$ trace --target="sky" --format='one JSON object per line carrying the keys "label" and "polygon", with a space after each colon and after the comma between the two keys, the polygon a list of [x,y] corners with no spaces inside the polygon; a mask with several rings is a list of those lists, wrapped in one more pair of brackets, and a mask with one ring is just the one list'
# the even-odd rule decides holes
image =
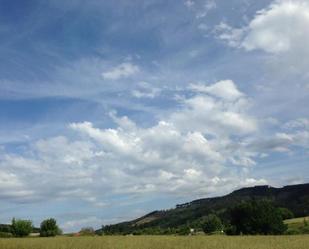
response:
{"label": "sky", "polygon": [[309,182],[309,46],[309,0],[146,0],[100,0],[44,0],[0,0],[0,223],[9,223],[12,218],[31,219],[37,227],[44,218],[54,217],[65,232],[77,231],[82,227],[91,226],[97,229],[101,226],[135,218],[154,210],[173,208],[177,204],[200,198],[226,194],[241,187],[260,185],[282,186]]}

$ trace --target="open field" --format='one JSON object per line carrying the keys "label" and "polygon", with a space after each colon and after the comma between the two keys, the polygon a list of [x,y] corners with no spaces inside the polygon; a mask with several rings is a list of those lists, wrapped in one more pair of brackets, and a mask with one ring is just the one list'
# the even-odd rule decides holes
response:
{"label": "open field", "polygon": [[309,217],[300,217],[302,218],[297,218],[286,220],[284,221],[286,225],[287,224],[289,227],[290,228],[299,228],[304,226],[304,220],[306,220],[309,224]]}
{"label": "open field", "polygon": [[81,237],[77,238],[69,237],[45,238],[6,239],[0,239],[0,249],[86,249],[308,249],[309,241],[309,236],[303,235],[297,236],[240,236],[236,237],[220,236],[164,236],[115,236],[93,237]]}

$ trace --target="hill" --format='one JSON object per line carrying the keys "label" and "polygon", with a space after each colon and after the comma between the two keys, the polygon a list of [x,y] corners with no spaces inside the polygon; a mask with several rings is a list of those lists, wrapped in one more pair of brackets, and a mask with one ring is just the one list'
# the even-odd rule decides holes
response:
{"label": "hill", "polygon": [[[180,229],[185,225],[193,227],[209,213],[216,213],[223,221],[227,220],[227,209],[243,201],[265,199],[271,200],[276,206],[286,208],[292,211],[295,217],[303,217],[309,215],[309,184],[301,184],[297,185],[292,185],[281,188],[276,188],[269,186],[259,186],[243,188],[221,197],[205,198],[196,200],[183,204],[179,204],[174,208],[169,210],[155,211],[137,219],[112,225],[104,226],[104,233],[111,234],[139,233],[141,231],[149,230],[149,233],[153,233],[156,228],[165,229]],[[98,230],[97,232],[102,232],[102,230]]]}

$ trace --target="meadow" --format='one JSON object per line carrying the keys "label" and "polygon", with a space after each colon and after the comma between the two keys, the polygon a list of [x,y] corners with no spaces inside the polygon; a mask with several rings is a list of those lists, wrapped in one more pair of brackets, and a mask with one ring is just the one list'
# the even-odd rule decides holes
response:
{"label": "meadow", "polygon": [[285,220],[284,223],[288,225],[289,229],[290,228],[296,229],[294,228],[300,228],[304,226],[304,222],[305,222],[309,223],[309,217],[299,217],[301,218],[296,218]]}
{"label": "meadow", "polygon": [[113,236],[91,237],[68,237],[44,238],[0,239],[0,248],[3,249],[83,249],[309,249],[309,235],[298,235],[296,236]]}

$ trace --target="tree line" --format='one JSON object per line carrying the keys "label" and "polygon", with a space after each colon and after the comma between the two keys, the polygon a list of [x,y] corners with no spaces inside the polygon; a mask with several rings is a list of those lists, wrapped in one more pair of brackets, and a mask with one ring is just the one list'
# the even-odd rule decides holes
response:
{"label": "tree line", "polygon": [[177,218],[168,224],[176,224],[173,226],[166,226],[160,221],[150,224],[145,224],[141,226],[123,223],[121,224],[102,226],[101,232],[106,235],[119,234],[131,234],[135,235],[150,234],[164,235],[171,234],[176,234],[183,235],[192,233],[201,232],[208,234],[247,235],[276,235],[285,234],[288,227],[283,221],[294,217],[294,214],[288,209],[275,206],[270,200],[252,200],[248,201],[243,201],[232,207],[227,207],[224,211],[220,210],[219,211],[213,210],[205,213],[205,215],[194,220],[189,220],[185,221],[185,217],[182,217],[180,213]]}
{"label": "tree line", "polygon": [[40,225],[40,228],[35,228],[31,220],[29,220],[17,219],[13,218],[11,224],[12,225],[1,225],[0,228],[0,237],[24,237],[28,236],[32,233],[38,233],[42,237],[50,237],[62,234],[62,232],[54,218],[50,218],[42,221]]}

